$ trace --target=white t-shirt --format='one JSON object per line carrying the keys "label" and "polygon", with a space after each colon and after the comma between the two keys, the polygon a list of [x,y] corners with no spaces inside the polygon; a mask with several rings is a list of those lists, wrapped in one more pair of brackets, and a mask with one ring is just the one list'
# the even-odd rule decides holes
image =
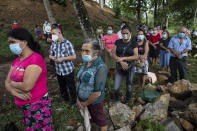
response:
{"label": "white t-shirt", "polygon": [[122,35],[121,30],[120,31],[119,30],[117,34],[120,39],[122,39]]}

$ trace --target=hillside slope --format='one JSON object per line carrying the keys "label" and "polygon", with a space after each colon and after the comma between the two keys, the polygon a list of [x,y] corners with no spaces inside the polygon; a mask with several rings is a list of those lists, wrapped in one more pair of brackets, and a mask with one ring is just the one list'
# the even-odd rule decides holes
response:
{"label": "hillside slope", "polygon": [[[47,16],[44,5],[42,0],[0,0],[0,44],[0,56],[7,57],[11,56],[12,54],[8,51],[9,49],[7,42],[7,34],[11,28],[11,26],[14,20],[15,20],[23,27],[27,28],[33,33],[35,25],[40,25],[40,26],[42,30],[42,25],[44,21],[48,19]],[[73,8],[72,3],[68,2],[66,7],[61,6],[54,2],[51,3],[51,4],[54,14],[54,15],[57,20],[57,22],[63,25],[64,34],[66,38],[70,40],[76,48],[80,48],[81,44],[83,40],[83,35],[76,15]],[[100,24],[103,25],[104,29],[106,29],[106,26],[110,24],[114,26],[114,28],[115,32],[119,30],[119,26],[122,20],[116,18],[114,12],[110,9],[105,7],[103,12],[101,9],[100,10],[98,3],[94,2],[90,2],[84,1],[84,3],[88,12],[89,17],[94,29]],[[40,42],[44,43],[43,41]],[[134,25],[136,24],[131,24]]]}

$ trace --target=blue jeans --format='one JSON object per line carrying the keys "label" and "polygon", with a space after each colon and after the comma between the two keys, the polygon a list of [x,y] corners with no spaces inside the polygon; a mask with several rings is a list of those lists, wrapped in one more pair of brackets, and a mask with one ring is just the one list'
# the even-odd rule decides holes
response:
{"label": "blue jeans", "polygon": [[132,83],[134,76],[135,72],[135,68],[133,67],[131,67],[128,71],[127,73],[124,73],[117,69],[117,71],[115,77],[114,89],[115,93],[115,100],[118,101],[120,96],[120,87],[122,83],[124,77],[126,77],[126,89],[127,87],[126,97],[125,101],[128,102],[130,100],[132,92]]}

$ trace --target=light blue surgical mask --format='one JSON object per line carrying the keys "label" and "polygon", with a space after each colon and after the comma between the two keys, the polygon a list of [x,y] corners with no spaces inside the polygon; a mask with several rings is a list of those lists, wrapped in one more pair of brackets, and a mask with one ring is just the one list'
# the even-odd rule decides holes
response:
{"label": "light blue surgical mask", "polygon": [[178,33],[178,37],[181,38],[185,37],[185,34],[183,33]]}
{"label": "light blue surgical mask", "polygon": [[9,46],[12,53],[16,55],[20,55],[22,53],[22,49],[20,47],[19,43],[14,43],[16,44],[10,44]]}
{"label": "light blue surgical mask", "polygon": [[91,55],[82,55],[82,58],[84,62],[91,62],[93,59]]}
{"label": "light blue surgical mask", "polygon": [[137,41],[138,40],[140,41],[144,39],[144,35],[138,35],[137,37]]}
{"label": "light blue surgical mask", "polygon": [[112,30],[108,30],[107,33],[107,34],[111,35],[109,34],[112,34],[113,31]]}
{"label": "light blue surgical mask", "polygon": [[153,31],[153,34],[157,34],[157,31]]}
{"label": "light blue surgical mask", "polygon": [[153,34],[153,31],[150,31],[150,34]]}
{"label": "light blue surgical mask", "polygon": [[168,36],[166,34],[162,34],[162,38],[166,38]]}

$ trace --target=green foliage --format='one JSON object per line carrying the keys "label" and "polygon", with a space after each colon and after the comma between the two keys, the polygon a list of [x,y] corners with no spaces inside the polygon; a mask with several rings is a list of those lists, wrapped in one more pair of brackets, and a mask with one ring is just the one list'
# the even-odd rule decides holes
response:
{"label": "green foliage", "polygon": [[166,129],[164,127],[160,125],[157,121],[153,121],[155,120],[151,117],[148,118],[144,120],[142,120],[137,124],[137,128],[141,127],[143,130],[148,131],[163,131]]}

